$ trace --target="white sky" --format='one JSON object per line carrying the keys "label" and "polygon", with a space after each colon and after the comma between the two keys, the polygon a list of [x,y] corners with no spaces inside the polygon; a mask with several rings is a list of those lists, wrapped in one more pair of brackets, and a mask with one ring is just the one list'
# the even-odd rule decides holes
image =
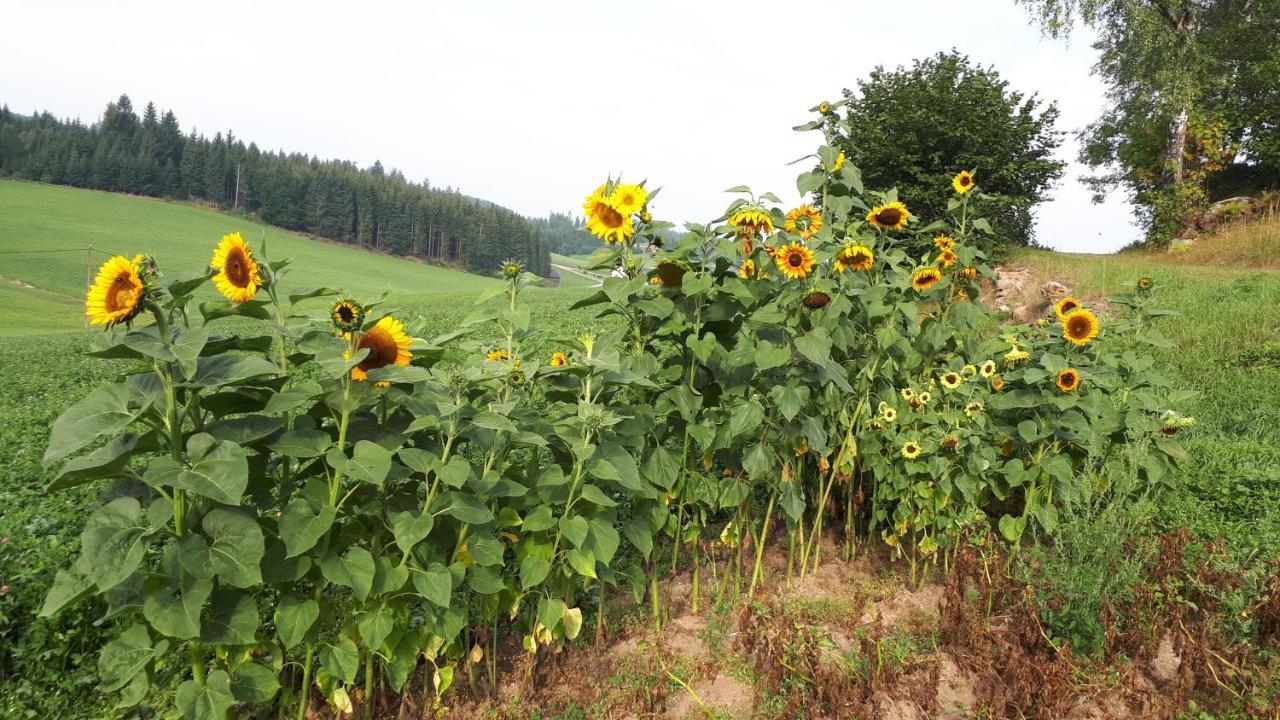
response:
{"label": "white sky", "polygon": [[[127,92],[140,112],[148,100],[175,111],[185,131],[230,130],[265,149],[281,149],[400,168],[409,178],[455,187],[529,215],[581,210],[581,199],[612,171],[665,188],[653,207],[658,218],[711,221],[731,199],[722,190],[740,184],[774,192],[789,204],[798,200],[791,161],[812,151],[819,135],[789,129],[809,119],[807,109],[853,85],[879,63],[891,67],[953,47],[996,69],[1014,88],[1060,102],[1060,129],[1075,131],[1099,115],[1103,86],[1089,73],[1096,56],[1084,31],[1067,43],[1044,39],[1013,0],[941,0],[764,2],[752,1],[652,0],[637,3],[533,1],[259,2],[184,3],[173,0],[128,3],[1,0],[0,101],[19,113],[40,110],[93,122],[109,100]],[[1138,237],[1122,197],[1093,206],[1074,161],[1051,201],[1038,210],[1039,241],[1062,250],[1108,253]],[[1077,144],[1070,136],[1059,154],[1073,162]]]}

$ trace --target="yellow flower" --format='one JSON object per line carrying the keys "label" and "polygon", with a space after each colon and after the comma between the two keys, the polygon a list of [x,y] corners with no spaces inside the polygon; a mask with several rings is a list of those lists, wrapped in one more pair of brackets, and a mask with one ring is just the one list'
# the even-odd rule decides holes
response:
{"label": "yellow flower", "polygon": [[814,266],[814,257],[812,251],[806,246],[794,242],[777,250],[775,256],[775,263],[783,274],[792,279],[800,279],[806,277]]}
{"label": "yellow flower", "polygon": [[784,228],[788,232],[798,234],[805,239],[809,239],[823,227],[823,221],[821,213],[815,208],[808,204],[804,204],[792,210],[786,215]]}
{"label": "yellow flower", "polygon": [[913,388],[904,388],[899,392],[904,400],[910,402],[915,398],[915,394]]}
{"label": "yellow flower", "polygon": [[952,250],[955,246],[954,240],[949,235],[941,234],[934,238],[933,243],[940,250]]}
{"label": "yellow flower", "polygon": [[841,169],[846,160],[845,153],[839,152],[831,168],[826,168],[825,164],[822,165],[822,168],[832,174],[838,173]]}
{"label": "yellow flower", "polygon": [[828,102],[824,101],[819,104],[818,108],[818,112],[822,114],[827,114],[830,110],[830,106]]}
{"label": "yellow flower", "polygon": [[734,212],[729,219],[729,224],[734,227],[741,233],[748,236],[762,235],[767,236],[775,230],[770,215],[760,205],[744,205]]}
{"label": "yellow flower", "polygon": [[1138,279],[1137,284],[1137,288],[1141,291],[1145,291],[1150,290],[1153,285],[1153,281],[1149,277],[1145,277],[1145,276]]}
{"label": "yellow flower", "polygon": [[629,214],[622,213],[607,201],[600,199],[592,200],[593,196],[585,204],[593,209],[588,214],[587,229],[595,236],[610,244],[627,242],[634,234],[635,230],[632,218]]}
{"label": "yellow flower", "polygon": [[363,323],[365,312],[361,305],[351,300],[342,299],[335,303],[331,310],[331,319],[337,329],[344,333],[351,333],[359,330]]}
{"label": "yellow flower", "polygon": [[960,386],[962,381],[961,374],[954,371],[949,371],[944,373],[940,377],[940,381],[945,390],[954,390]]}
{"label": "yellow flower", "polygon": [[1001,392],[1005,384],[1005,382],[1003,378],[999,376],[995,376],[991,378],[990,383],[993,391],[997,392]]}
{"label": "yellow flower", "polygon": [[253,260],[252,252],[240,234],[236,232],[224,236],[215,250],[210,265],[216,272],[213,279],[214,285],[222,295],[232,302],[241,303],[252,299],[262,284],[257,263]]}
{"label": "yellow flower", "polygon": [[930,405],[931,399],[931,394],[926,391],[920,393],[917,397],[918,401],[924,406]]}
{"label": "yellow flower", "polygon": [[1003,358],[1006,365],[1012,365],[1029,360],[1030,356],[1028,352],[1016,346],[1014,346]]}
{"label": "yellow flower", "polygon": [[942,276],[941,272],[937,268],[929,267],[925,267],[917,270],[913,273],[911,281],[912,287],[918,292],[924,292],[930,289],[934,286],[941,280]]}
{"label": "yellow flower", "polygon": [[881,409],[881,417],[883,421],[888,422],[896,421],[897,415],[896,409],[887,405]]}
{"label": "yellow flower", "polygon": [[662,279],[656,275],[649,278],[648,283],[651,285],[658,286],[662,285]]}
{"label": "yellow flower", "polygon": [[1062,319],[1063,337],[1070,342],[1078,346],[1084,346],[1098,336],[1100,325],[1099,319],[1091,312],[1083,309],[1077,309],[1065,315]]}
{"label": "yellow flower", "polygon": [[742,263],[738,271],[739,278],[750,279],[756,277],[757,273],[757,268],[755,262],[751,259],[745,259]]}
{"label": "yellow flower", "polygon": [[1076,298],[1069,296],[1065,296],[1054,305],[1054,312],[1061,322],[1069,313],[1080,308],[1081,304]]}
{"label": "yellow flower", "polygon": [[1057,373],[1056,383],[1057,387],[1063,392],[1073,392],[1079,387],[1081,379],[1078,371],[1073,368],[1067,368]]}
{"label": "yellow flower", "polygon": [[962,367],[961,374],[966,379],[970,379],[976,376],[978,372],[977,367],[971,364],[966,364]]}
{"label": "yellow flower", "polygon": [[977,401],[972,401],[966,405],[964,411],[967,417],[972,418],[974,417],[982,411],[983,407],[982,403]]}
{"label": "yellow flower", "polygon": [[938,260],[944,268],[948,268],[954,265],[958,260],[956,253],[951,249],[945,249],[939,253]]}
{"label": "yellow flower", "polygon": [[859,244],[849,244],[842,248],[835,257],[835,269],[841,273],[847,270],[858,271],[866,271],[872,268],[874,261],[874,254],[869,247]]}
{"label": "yellow flower", "polygon": [[369,353],[351,372],[352,379],[359,381],[366,380],[368,371],[390,365],[408,366],[412,358],[410,350],[411,341],[405,332],[403,324],[389,316],[382,318],[369,330],[361,335],[356,346],[357,350],[368,348]]}
{"label": "yellow flower", "polygon": [[978,271],[976,267],[968,266],[961,269],[958,273],[960,277],[970,280],[976,279],[978,275]]}
{"label": "yellow flower", "polygon": [[908,441],[902,446],[901,451],[902,456],[907,459],[914,459],[920,456],[922,448],[918,442],[914,441]]}
{"label": "yellow flower", "polygon": [[510,352],[504,348],[497,348],[490,351],[486,354],[486,358],[491,361],[505,361],[510,359]]}
{"label": "yellow flower", "polygon": [[642,186],[633,184],[618,184],[609,198],[609,204],[618,212],[624,215],[631,215],[640,211],[647,201],[648,193]]}
{"label": "yellow flower", "polygon": [[910,218],[910,214],[904,204],[900,202],[895,202],[876,207],[869,211],[866,217],[867,222],[878,228],[889,230],[900,230],[905,228]]}
{"label": "yellow flower", "polygon": [[553,367],[562,367],[569,364],[569,359],[565,353],[557,351],[552,354],[549,364]]}
{"label": "yellow flower", "polygon": [[955,175],[952,181],[953,188],[957,194],[964,195],[974,188],[974,177],[972,173],[966,170],[963,170]]}
{"label": "yellow flower", "polygon": [[92,324],[110,327],[118,323],[131,321],[142,309],[145,284],[141,278],[142,255],[137,255],[132,260],[123,256],[114,256],[107,260],[100,268],[93,284],[86,293],[86,315]]}
{"label": "yellow flower", "polygon": [[995,372],[997,367],[995,362],[992,360],[986,360],[981,366],[978,373],[984,378],[990,378]]}

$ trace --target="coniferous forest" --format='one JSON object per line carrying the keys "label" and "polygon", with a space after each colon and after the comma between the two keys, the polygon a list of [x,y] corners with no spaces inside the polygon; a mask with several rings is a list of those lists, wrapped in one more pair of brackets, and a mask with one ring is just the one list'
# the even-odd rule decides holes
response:
{"label": "coniferous forest", "polygon": [[204,201],[223,209],[247,212],[272,225],[366,248],[458,266],[483,274],[496,274],[500,261],[521,259],[530,271],[546,276],[550,269],[547,241],[530,222],[510,210],[460,193],[409,180],[398,170],[385,170],[379,161],[365,170],[350,161],[326,160],[296,152],[266,151],[227,132],[208,137],[192,132],[184,135],[175,114],[148,103],[139,116],[127,94],[108,104],[99,122],[87,126],[77,119],[61,120],[46,112],[25,116],[0,107],[0,175],[84,188],[176,199]]}

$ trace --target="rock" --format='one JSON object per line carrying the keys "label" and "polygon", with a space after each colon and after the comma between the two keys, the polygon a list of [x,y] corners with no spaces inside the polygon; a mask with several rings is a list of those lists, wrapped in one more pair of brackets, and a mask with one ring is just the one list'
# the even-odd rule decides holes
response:
{"label": "rock", "polygon": [[973,716],[977,701],[971,678],[967,672],[959,668],[949,654],[944,653],[939,656],[939,669],[935,700],[935,704],[939,720],[962,720]]}
{"label": "rock", "polygon": [[1157,652],[1150,664],[1152,677],[1163,683],[1173,682],[1177,677],[1182,663],[1182,659],[1175,649],[1171,633],[1166,632],[1160,640]]}
{"label": "rock", "polygon": [[1050,301],[1055,301],[1071,293],[1070,288],[1059,282],[1051,280],[1043,284],[1040,289],[1041,297]]}
{"label": "rock", "polygon": [[1016,269],[1005,267],[999,267],[996,271],[996,281],[995,302],[997,309],[1006,312],[1010,311],[1011,307],[1021,303],[1018,301],[1032,281],[1032,274],[1030,269]]}
{"label": "rock", "polygon": [[1044,314],[1047,306],[1040,304],[1034,305],[1022,305],[1013,310],[1012,314],[1020,323],[1031,323],[1041,318]]}

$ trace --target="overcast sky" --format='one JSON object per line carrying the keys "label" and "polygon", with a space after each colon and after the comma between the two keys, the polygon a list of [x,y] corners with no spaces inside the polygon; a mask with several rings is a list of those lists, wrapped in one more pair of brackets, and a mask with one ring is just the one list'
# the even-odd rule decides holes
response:
{"label": "overcast sky", "polygon": [[[791,161],[812,151],[820,136],[791,131],[821,99],[834,99],[879,63],[891,67],[953,47],[998,70],[1014,87],[1060,103],[1060,129],[1075,131],[1096,117],[1103,103],[1101,83],[1089,73],[1095,58],[1087,32],[1066,43],[1044,39],[1013,0],[941,0],[765,2],[688,0],[632,2],[491,1],[241,2],[77,2],[4,0],[4,38],[0,46],[0,101],[21,113],[39,109],[93,123],[109,100],[127,92],[139,111],[149,99],[175,112],[183,126],[208,134],[227,129],[260,146],[400,168],[409,178],[455,187],[530,215],[580,210],[582,197],[612,172],[664,188],[653,209],[663,219],[711,221],[731,199],[722,190],[740,184],[777,193],[788,205],[798,200]],[[1094,206],[1073,162],[1050,202],[1038,209],[1039,240],[1060,250],[1112,252],[1138,236],[1122,197]],[[1070,137],[1060,155],[1074,162],[1077,143]]]}

